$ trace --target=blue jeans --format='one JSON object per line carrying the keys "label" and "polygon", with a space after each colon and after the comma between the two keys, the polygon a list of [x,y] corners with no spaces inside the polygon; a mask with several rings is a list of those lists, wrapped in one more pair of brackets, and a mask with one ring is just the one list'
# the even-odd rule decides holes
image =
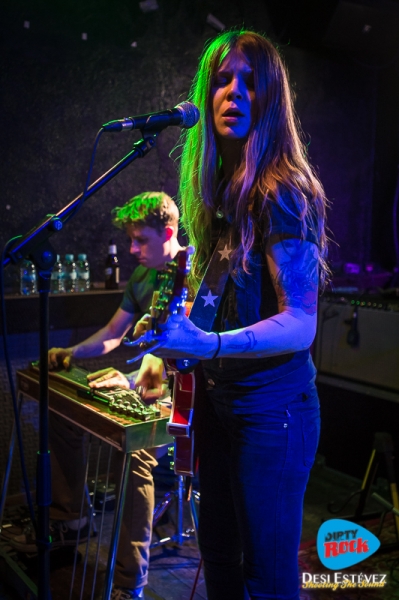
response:
{"label": "blue jeans", "polygon": [[255,414],[235,414],[231,405],[218,401],[219,390],[212,389],[205,398],[201,398],[199,410],[202,431],[198,432],[199,474],[201,497],[199,523],[199,542],[203,561],[208,600],[243,600],[249,596],[252,600],[268,598],[295,600],[299,598],[298,564],[297,555],[300,542],[304,493],[317,448],[320,428],[319,403],[314,383],[307,385],[293,400],[276,408],[266,409]]}

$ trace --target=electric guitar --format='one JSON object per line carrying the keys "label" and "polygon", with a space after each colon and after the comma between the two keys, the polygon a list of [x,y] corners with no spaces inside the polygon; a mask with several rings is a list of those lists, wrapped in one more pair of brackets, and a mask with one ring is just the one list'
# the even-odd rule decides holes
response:
{"label": "electric guitar", "polygon": [[[172,261],[167,263],[165,269],[158,275],[159,287],[154,291],[150,313],[151,317],[148,323],[147,330],[138,340],[132,341],[127,338],[123,340],[124,345],[140,348],[141,352],[126,362],[131,364],[140,360],[147,354],[159,347],[166,339],[166,324],[169,316],[184,311],[188,293],[187,278],[191,265],[190,257],[194,250],[190,246],[178,253]],[[194,444],[193,417],[195,390],[195,378],[193,373],[184,374],[178,371],[177,361],[167,360],[167,369],[172,386],[172,409],[169,421],[167,425],[167,432],[174,437],[174,470],[177,475],[193,476],[195,472],[194,455]]]}

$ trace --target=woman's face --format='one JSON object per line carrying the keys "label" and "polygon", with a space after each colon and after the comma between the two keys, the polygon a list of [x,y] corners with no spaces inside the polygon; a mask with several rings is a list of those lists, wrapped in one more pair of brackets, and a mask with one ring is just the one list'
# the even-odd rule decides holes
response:
{"label": "woman's face", "polygon": [[244,140],[248,135],[251,127],[255,95],[253,69],[241,52],[232,51],[224,60],[215,75],[212,87],[213,120],[217,137],[223,142],[230,140]]}

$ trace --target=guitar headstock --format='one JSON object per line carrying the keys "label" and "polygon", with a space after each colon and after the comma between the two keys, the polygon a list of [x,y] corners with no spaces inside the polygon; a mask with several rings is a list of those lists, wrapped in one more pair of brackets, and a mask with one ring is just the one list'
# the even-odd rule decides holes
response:
{"label": "guitar headstock", "polygon": [[159,273],[158,278],[159,285],[153,297],[153,304],[151,308],[152,324],[151,329],[155,334],[161,331],[169,316],[181,312],[184,308],[188,294],[187,276],[190,271],[191,265],[191,256],[195,250],[192,246],[189,246],[178,252],[174,259],[166,264],[165,269]]}

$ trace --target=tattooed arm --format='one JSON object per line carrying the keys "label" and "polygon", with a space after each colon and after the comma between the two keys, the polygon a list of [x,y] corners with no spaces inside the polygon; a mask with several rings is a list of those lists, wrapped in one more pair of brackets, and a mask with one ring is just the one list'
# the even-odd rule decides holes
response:
{"label": "tattooed arm", "polygon": [[[247,327],[220,334],[221,342],[218,357],[235,357],[248,358],[272,356],[301,350],[309,348],[315,336],[317,320],[318,272],[318,250],[315,244],[288,236],[283,237],[276,235],[271,237],[267,249],[267,261],[278,302],[278,314],[272,317]],[[171,358],[184,356],[202,359],[212,358],[219,344],[216,334],[203,332],[192,324],[186,317],[181,316],[171,319],[168,342],[155,354]]]}
{"label": "tattooed arm", "polygon": [[267,248],[267,261],[278,302],[278,314],[255,325],[231,332],[222,333],[221,356],[261,357],[288,353],[309,348],[315,336],[317,321],[318,273],[318,250],[315,244],[288,236],[283,239],[276,235],[271,238]]}

